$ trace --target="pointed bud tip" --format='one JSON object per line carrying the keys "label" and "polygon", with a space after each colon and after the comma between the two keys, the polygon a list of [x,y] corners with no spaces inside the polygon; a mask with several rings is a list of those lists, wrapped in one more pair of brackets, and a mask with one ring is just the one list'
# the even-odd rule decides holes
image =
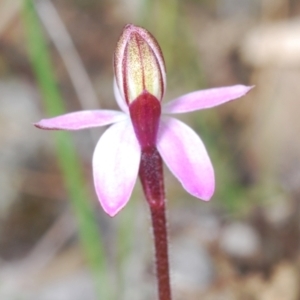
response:
{"label": "pointed bud tip", "polygon": [[125,25],[123,29],[123,33],[125,31],[134,31],[139,29],[137,28],[143,28],[141,27],[135,26],[134,24],[130,23],[129,23]]}
{"label": "pointed bud tip", "polygon": [[114,56],[114,69],[117,86],[122,97],[127,104],[128,105],[136,99],[142,92],[146,91],[153,95],[160,100],[162,99],[166,85],[166,74],[163,56],[160,48],[155,38],[145,29],[128,23],[124,28],[116,48]]}

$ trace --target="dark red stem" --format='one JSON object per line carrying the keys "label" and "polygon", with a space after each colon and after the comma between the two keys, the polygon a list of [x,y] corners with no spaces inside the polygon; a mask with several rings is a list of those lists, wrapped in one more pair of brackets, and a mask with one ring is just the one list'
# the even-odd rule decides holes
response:
{"label": "dark red stem", "polygon": [[169,275],[168,248],[165,207],[165,199],[162,160],[156,148],[156,142],[159,125],[159,121],[161,113],[161,106],[160,102],[155,96],[144,90],[139,97],[132,102],[129,106],[131,120],[134,128],[137,139],[141,147],[142,154],[141,159],[139,174],[147,201],[149,203],[152,221],[155,249],[156,272],[158,283],[159,300],[171,300],[170,280]]}
{"label": "dark red stem", "polygon": [[165,206],[165,199],[162,162],[160,155],[155,147],[150,147],[142,150],[142,154],[139,174],[147,201],[149,203],[151,214],[153,230],[155,246],[156,270],[158,284],[159,300],[171,300],[170,278],[169,273],[168,246]]}

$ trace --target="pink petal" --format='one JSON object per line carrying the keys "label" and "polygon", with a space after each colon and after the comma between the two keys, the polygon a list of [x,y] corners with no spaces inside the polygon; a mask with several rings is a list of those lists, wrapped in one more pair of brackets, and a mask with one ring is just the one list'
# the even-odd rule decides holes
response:
{"label": "pink petal", "polygon": [[198,135],[189,127],[180,121],[169,117],[164,117],[161,122],[158,134],[157,148],[163,159],[171,171],[187,191],[194,196],[205,200],[209,200],[213,194],[215,184],[213,167],[204,145]]}
{"label": "pink petal", "polygon": [[127,104],[125,100],[121,95],[121,94],[117,85],[116,79],[114,78],[113,88],[116,101],[120,108],[123,112],[128,113],[129,111],[128,105]]}
{"label": "pink petal", "polygon": [[90,111],[80,111],[66,114],[48,119],[44,119],[34,124],[37,127],[42,129],[57,130],[76,130],[107,125],[117,122],[121,121],[127,118],[127,115],[121,112],[112,110],[92,110]]}
{"label": "pink petal", "polygon": [[181,113],[210,108],[224,103],[238,98],[244,96],[254,86],[234,85],[236,86],[223,87],[204,90],[197,91],[187,94],[186,94],[167,103],[163,107],[163,113]]}
{"label": "pink petal", "polygon": [[95,189],[100,202],[104,210],[108,215],[113,216],[117,214],[127,203],[131,195],[138,173],[141,153],[139,145],[134,133],[130,120],[129,120],[112,125],[105,132],[100,139],[95,149],[93,160],[93,169]]}

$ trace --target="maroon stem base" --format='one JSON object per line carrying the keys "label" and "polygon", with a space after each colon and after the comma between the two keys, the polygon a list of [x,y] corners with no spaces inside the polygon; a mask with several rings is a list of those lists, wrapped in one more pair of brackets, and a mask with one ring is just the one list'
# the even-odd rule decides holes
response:
{"label": "maroon stem base", "polygon": [[158,284],[159,294],[159,300],[170,300],[171,298],[170,282],[169,273],[168,248],[167,237],[166,222],[165,205],[160,206],[159,208],[150,206],[152,222],[154,236],[156,261],[156,268]]}
{"label": "maroon stem base", "polygon": [[163,179],[163,175],[162,160],[156,148],[152,147],[142,151],[142,156],[139,174],[147,201],[149,204],[151,214],[154,238],[156,265],[156,272],[158,283],[159,300],[171,300],[170,278],[169,273],[168,246],[165,206],[165,199]]}

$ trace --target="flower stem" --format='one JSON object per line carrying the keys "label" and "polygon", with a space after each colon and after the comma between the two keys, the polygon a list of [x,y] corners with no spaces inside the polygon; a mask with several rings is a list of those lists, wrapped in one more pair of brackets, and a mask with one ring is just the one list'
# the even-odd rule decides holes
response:
{"label": "flower stem", "polygon": [[165,199],[162,162],[160,155],[155,147],[149,147],[142,151],[141,163],[139,173],[146,199],[150,207],[154,238],[155,249],[156,273],[158,285],[159,300],[171,300],[170,278],[169,273],[168,246],[166,222],[165,203]]}

